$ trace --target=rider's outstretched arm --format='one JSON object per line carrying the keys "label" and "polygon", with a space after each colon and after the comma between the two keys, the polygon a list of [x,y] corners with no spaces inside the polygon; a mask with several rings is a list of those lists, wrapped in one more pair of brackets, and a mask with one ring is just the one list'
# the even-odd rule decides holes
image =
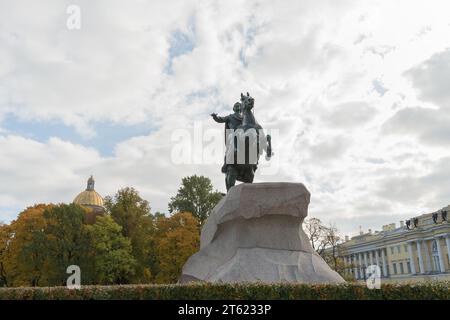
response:
{"label": "rider's outstretched arm", "polygon": [[223,123],[227,121],[228,120],[228,116],[224,117],[221,117],[215,114],[212,114],[213,119],[217,122],[219,123]]}

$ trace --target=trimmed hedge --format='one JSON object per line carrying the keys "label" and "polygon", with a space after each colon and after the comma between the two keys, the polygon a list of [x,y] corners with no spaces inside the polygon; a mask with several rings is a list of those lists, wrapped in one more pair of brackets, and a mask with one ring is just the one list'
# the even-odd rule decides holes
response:
{"label": "trimmed hedge", "polygon": [[64,287],[36,287],[0,288],[0,300],[10,299],[15,300],[77,300],[84,299],[107,300],[140,300],[144,299],[189,300],[275,300],[279,299],[286,300],[290,299],[295,300],[414,300],[418,299],[433,300],[450,300],[450,282],[436,282],[425,284],[388,284],[382,285],[380,290],[375,289],[371,290],[365,286],[356,284],[332,285],[317,285],[295,284],[264,284],[260,283],[252,284],[196,284],[180,285],[176,284],[170,285],[125,285],[103,286],[83,286],[78,290],[70,290]]}

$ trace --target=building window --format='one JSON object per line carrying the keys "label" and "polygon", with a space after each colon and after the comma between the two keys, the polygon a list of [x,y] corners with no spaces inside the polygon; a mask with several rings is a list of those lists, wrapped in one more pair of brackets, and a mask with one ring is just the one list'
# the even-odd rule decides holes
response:
{"label": "building window", "polygon": [[399,255],[401,251],[401,247],[399,244],[397,247],[397,252]]}
{"label": "building window", "polygon": [[394,247],[389,248],[391,249],[391,253],[393,256],[394,252]]}
{"label": "building window", "polygon": [[394,274],[397,274],[397,268],[396,263],[393,263],[393,268]]}
{"label": "building window", "polygon": [[408,247],[405,243],[404,248],[404,252],[407,253],[408,251]]}
{"label": "building window", "polygon": [[411,265],[409,261],[407,263],[407,267],[408,273],[411,273]]}
{"label": "building window", "polygon": [[403,274],[404,274],[404,267],[402,262],[398,265],[400,265],[400,273]]}

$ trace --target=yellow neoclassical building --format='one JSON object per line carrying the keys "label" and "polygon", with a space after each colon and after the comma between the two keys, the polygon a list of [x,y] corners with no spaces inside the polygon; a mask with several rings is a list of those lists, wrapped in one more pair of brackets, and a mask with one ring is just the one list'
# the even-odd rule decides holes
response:
{"label": "yellow neoclassical building", "polygon": [[395,223],[383,226],[381,231],[374,231],[362,232],[358,235],[346,240],[341,246],[342,258],[346,265],[345,273],[357,280],[366,280],[366,266],[375,265],[380,266],[382,279],[388,282],[443,280],[450,280],[450,224],[447,216],[450,209],[450,205],[435,212],[421,215],[401,222],[397,227]]}

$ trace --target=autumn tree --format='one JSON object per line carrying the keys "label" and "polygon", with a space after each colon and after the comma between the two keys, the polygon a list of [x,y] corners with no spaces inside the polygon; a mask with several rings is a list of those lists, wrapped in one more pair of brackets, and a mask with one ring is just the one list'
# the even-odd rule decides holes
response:
{"label": "autumn tree", "polygon": [[172,197],[168,205],[170,213],[177,212],[191,212],[196,219],[202,224],[203,224],[215,206],[223,196],[219,191],[213,191],[213,187],[210,179],[206,177],[194,175],[182,179],[181,187],[178,190],[176,196]]}
{"label": "autumn tree", "polygon": [[0,287],[7,286],[8,284],[6,268],[6,256],[7,258],[9,240],[11,239],[11,234],[9,226],[5,224],[1,223],[0,224]]}
{"label": "autumn tree", "polygon": [[190,256],[199,250],[200,235],[198,227],[198,221],[190,212],[180,212],[168,217],[162,217],[158,219],[157,228],[157,240],[156,245],[158,260],[159,271],[156,277],[156,281],[160,283],[172,283],[176,282],[181,274],[182,267]]}
{"label": "autumn tree", "polygon": [[343,257],[346,253],[345,247],[342,244],[342,239],[337,228],[333,225],[325,226],[320,219],[314,218],[305,219],[304,225],[304,229],[310,241],[313,248],[327,263],[332,269],[344,276],[345,270],[349,266],[346,266]]}
{"label": "autumn tree", "polygon": [[[27,208],[9,225],[0,225],[0,286],[48,286],[65,285],[68,276],[66,272],[68,266],[75,265],[81,267],[81,284],[111,284],[156,282],[176,282],[187,259],[198,250],[200,237],[199,220],[187,212],[180,212],[168,217],[161,213],[151,214],[149,203],[140,197],[139,193],[133,188],[125,188],[118,191],[114,196],[105,198],[106,213],[89,220],[90,209],[75,204],[39,205]],[[206,197],[194,187],[195,193],[203,195],[198,199]],[[196,206],[202,213],[205,208]]]}
{"label": "autumn tree", "polygon": [[134,282],[147,283],[152,280],[152,267],[156,263],[155,258],[153,253],[154,249],[154,216],[151,215],[149,203],[140,197],[139,193],[133,188],[127,187],[119,190],[113,197],[105,197],[105,206],[107,211],[118,225],[122,227],[122,235],[130,239],[131,241],[133,257],[136,261],[136,270]]}
{"label": "autumn tree", "polygon": [[51,208],[51,205],[45,205],[41,204],[29,207],[19,214],[18,218],[3,230],[8,233],[3,235],[3,241],[6,241],[3,254],[2,263],[2,267],[6,282],[10,286],[36,286],[49,285],[47,276],[49,269],[47,257],[47,243],[44,231],[46,227],[46,221],[43,215],[44,211]]}
{"label": "autumn tree", "polygon": [[323,224],[321,220],[317,218],[306,218],[303,225],[304,230],[307,235],[314,250],[321,256],[328,244],[327,234],[328,232],[327,227]]}
{"label": "autumn tree", "polygon": [[346,268],[343,265],[342,252],[341,245],[342,241],[342,237],[340,236],[336,227],[331,225],[326,228],[325,239],[326,244],[327,242],[327,250],[322,255],[331,267],[336,271],[340,273]]}
{"label": "autumn tree", "polygon": [[90,242],[90,253],[93,261],[95,272],[94,284],[122,284],[130,282],[135,272],[136,262],[132,255],[132,250],[131,241],[122,235],[122,227],[115,222],[111,216],[99,216],[96,220],[95,224],[86,226]]}
{"label": "autumn tree", "polygon": [[347,249],[343,246],[341,237],[338,233],[337,229],[333,226],[328,226],[328,237],[329,245],[322,255],[322,256],[329,266],[347,280],[354,280],[352,276],[349,276],[346,272],[347,269],[353,267],[346,263],[344,258],[348,253]]}

